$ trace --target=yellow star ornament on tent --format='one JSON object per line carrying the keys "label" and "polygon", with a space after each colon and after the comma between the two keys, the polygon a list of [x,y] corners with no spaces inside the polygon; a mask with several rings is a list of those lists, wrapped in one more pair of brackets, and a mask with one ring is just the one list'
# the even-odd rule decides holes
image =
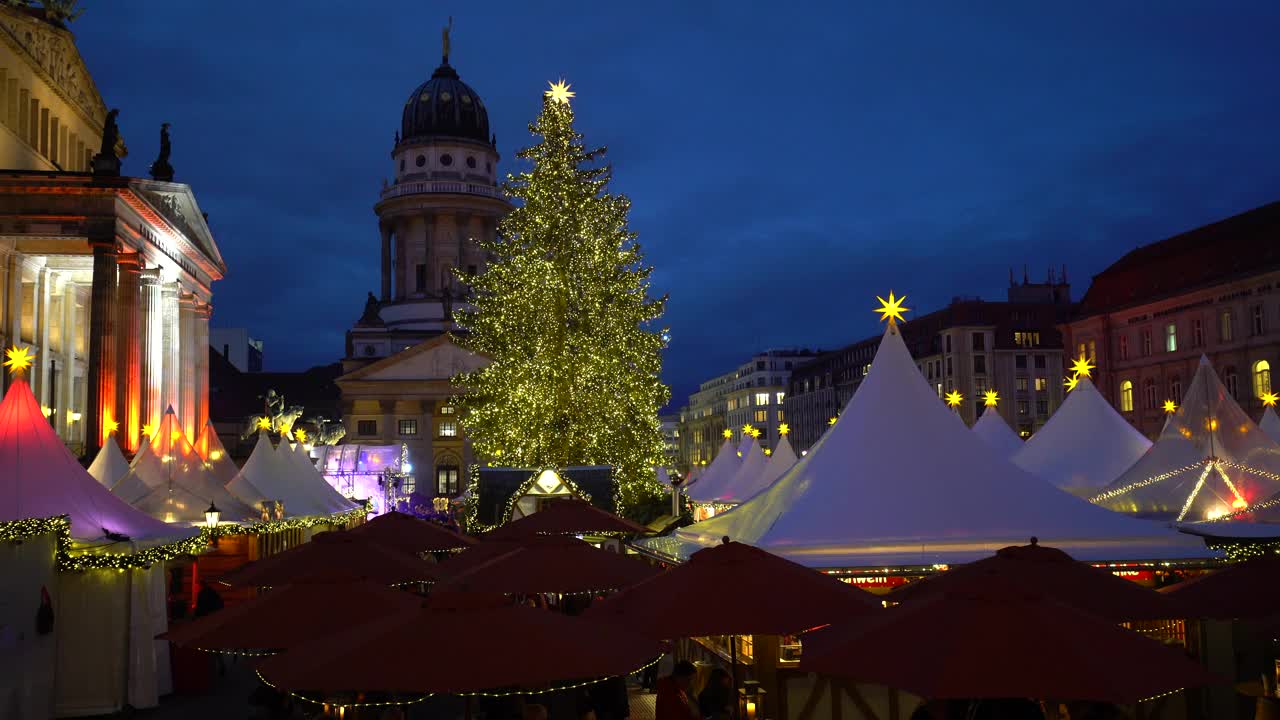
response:
{"label": "yellow star ornament on tent", "polygon": [[113,419],[108,418],[103,421],[103,428],[108,435],[119,430],[119,423]]}
{"label": "yellow star ornament on tent", "polygon": [[1072,373],[1077,377],[1091,377],[1091,372],[1095,367],[1086,356],[1082,354],[1079,358],[1073,360],[1071,368]]}
{"label": "yellow star ornament on tent", "polygon": [[956,408],[963,402],[963,396],[956,390],[952,390],[946,394],[945,401],[949,407]]}
{"label": "yellow star ornament on tent", "polygon": [[745,435],[750,435],[754,437],[755,433],[755,429],[752,425],[748,423],[742,427],[742,433]]}
{"label": "yellow star ornament on tent", "polygon": [[784,422],[780,424],[778,428],[778,432],[780,436],[785,436],[789,434],[790,430],[789,424]]}
{"label": "yellow star ornament on tent", "polygon": [[833,426],[837,423],[838,417],[834,416],[829,419],[828,424],[829,426]]}
{"label": "yellow star ornament on tent", "polygon": [[264,416],[257,419],[257,429],[262,430],[272,430],[272,423],[270,419]]}
{"label": "yellow star ornament on tent", "polygon": [[298,428],[293,431],[293,435],[297,441],[305,443],[307,438],[307,434],[304,429]]}
{"label": "yellow star ornament on tent", "polygon": [[554,102],[562,104],[569,104],[570,100],[576,96],[575,92],[570,91],[571,84],[566,83],[562,77],[557,83],[548,82],[549,89],[543,94]]}
{"label": "yellow star ornament on tent", "polygon": [[993,407],[997,406],[999,399],[998,392],[993,389],[984,392],[983,395],[985,407]]}
{"label": "yellow star ornament on tent", "polygon": [[10,372],[15,377],[21,376],[24,371],[32,366],[34,355],[29,347],[19,347],[15,345],[6,351],[4,365]]}
{"label": "yellow star ornament on tent", "polygon": [[888,300],[878,296],[875,298],[880,302],[881,306],[874,311],[880,314],[880,321],[886,321],[891,325],[896,324],[896,321],[905,321],[903,314],[911,309],[901,306],[907,296],[895,297],[894,291],[890,291]]}
{"label": "yellow star ornament on tent", "polygon": [[1072,375],[1064,378],[1064,386],[1067,392],[1072,392],[1078,385],[1079,381],[1078,376]]}
{"label": "yellow star ornament on tent", "polygon": [[1166,400],[1163,404],[1163,409],[1166,414],[1174,414],[1177,410],[1177,406],[1174,400]]}
{"label": "yellow star ornament on tent", "polygon": [[143,425],[141,432],[144,437],[153,437],[155,433],[157,428],[156,424],[152,423],[148,423]]}
{"label": "yellow star ornament on tent", "polygon": [[723,438],[727,439],[731,439],[733,434],[731,429],[725,428],[722,432]]}
{"label": "yellow star ornament on tent", "polygon": [[1264,407],[1275,407],[1280,396],[1273,392],[1262,393],[1260,397]]}

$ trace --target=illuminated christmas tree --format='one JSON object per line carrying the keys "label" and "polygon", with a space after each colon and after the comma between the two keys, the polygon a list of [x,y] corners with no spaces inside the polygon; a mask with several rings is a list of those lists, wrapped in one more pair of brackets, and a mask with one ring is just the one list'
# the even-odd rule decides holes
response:
{"label": "illuminated christmas tree", "polygon": [[538,142],[517,155],[533,167],[509,178],[503,188],[518,206],[500,223],[495,241],[479,243],[489,256],[488,268],[476,275],[458,275],[472,290],[469,306],[456,312],[459,344],[492,360],[485,368],[456,377],[463,424],[481,462],[528,468],[609,465],[616,469],[618,509],[630,513],[659,495],[653,469],[665,460],[657,410],[670,398],[659,378],[665,330],[657,325],[667,300],[649,297],[650,273],[628,224],[629,198],[607,192],[612,168],[601,163],[605,149],[587,150],[574,126],[568,86],[562,80],[545,93],[542,112],[530,128]]}

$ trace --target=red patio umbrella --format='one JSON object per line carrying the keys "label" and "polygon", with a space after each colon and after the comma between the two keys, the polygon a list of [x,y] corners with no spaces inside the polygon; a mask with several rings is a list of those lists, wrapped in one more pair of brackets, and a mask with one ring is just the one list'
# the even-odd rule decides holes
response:
{"label": "red patio umbrella", "polygon": [[612,592],[652,577],[662,571],[640,560],[599,548],[573,538],[562,537],[546,542],[537,542],[518,546],[470,568],[437,586],[438,590],[454,590],[522,594],[549,593],[589,593]]}
{"label": "red patio umbrella", "polygon": [[311,541],[273,556],[256,561],[222,578],[221,582],[230,585],[265,587],[285,585],[301,581],[365,579],[387,585],[415,582],[434,581],[437,577],[434,566],[412,555],[347,532],[326,532],[314,536]]}
{"label": "red patio umbrella", "polygon": [[445,579],[455,577],[500,556],[522,547],[538,544],[548,544],[562,546],[566,543],[583,543],[574,538],[533,535],[519,535],[510,537],[492,538],[486,536],[479,542],[470,546],[438,563],[434,568],[441,579]]}
{"label": "red patio umbrella", "polygon": [[1185,615],[1177,605],[1161,594],[1119,577],[1110,572],[1077,561],[1061,550],[1038,545],[1033,537],[1031,545],[1006,547],[987,558],[952,568],[942,573],[897,589],[885,598],[890,601],[907,603],[948,591],[970,589],[981,590],[995,580],[1007,580],[1009,585],[1025,590],[1037,590],[1054,599],[1094,615],[1118,622],[1137,620],[1178,618]]}
{"label": "red patio umbrella", "polygon": [[1275,598],[1280,597],[1280,555],[1273,554],[1230,566],[1171,586],[1162,590],[1163,594],[1185,609],[1188,617],[1219,619],[1253,619],[1268,618],[1280,614],[1280,605]]}
{"label": "red patio umbrella", "polygon": [[575,499],[565,499],[552,502],[543,509],[508,523],[488,533],[487,537],[511,537],[530,534],[559,535],[615,534],[637,535],[651,533],[648,528],[596,507],[588,502]]}
{"label": "red patio umbrella", "polygon": [[392,511],[379,516],[348,531],[379,543],[415,554],[454,550],[467,547],[478,542],[474,538],[454,531],[432,522],[403,513]]}
{"label": "red patio umbrella", "polygon": [[542,690],[570,681],[584,681],[629,674],[659,655],[658,643],[619,627],[514,604],[500,597],[463,593],[438,593],[429,598],[422,608],[397,614],[299,646],[264,661],[259,668],[266,681],[288,690],[332,696],[345,693],[419,693],[468,694],[501,689]]}
{"label": "red patio umbrella", "polygon": [[888,610],[877,620],[856,620],[847,627],[834,626],[806,635],[801,669],[904,690],[931,699],[957,699],[1024,698],[1132,703],[1173,690],[1222,682],[1201,666],[1174,649],[1037,593],[1022,592],[1004,581],[994,581],[986,592],[946,591]]}
{"label": "red patio umbrella", "polygon": [[700,636],[757,634],[784,635],[878,611],[881,602],[873,595],[837,579],[749,545],[727,541],[721,545],[693,553],[688,562],[635,585],[592,606],[586,614],[640,628],[663,639]]}
{"label": "red patio umbrella", "polygon": [[311,582],[307,581],[275,588],[247,601],[175,626],[159,637],[181,646],[232,653],[280,651],[328,634],[335,629],[366,623],[390,613],[403,612],[422,606],[422,597],[367,581],[343,582]]}

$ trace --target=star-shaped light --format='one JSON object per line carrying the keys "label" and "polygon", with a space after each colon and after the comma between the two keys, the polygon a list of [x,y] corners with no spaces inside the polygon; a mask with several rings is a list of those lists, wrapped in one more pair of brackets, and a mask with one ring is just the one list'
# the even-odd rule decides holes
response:
{"label": "star-shaped light", "polygon": [[19,376],[32,365],[34,355],[29,347],[19,347],[15,345],[6,351],[6,358],[4,362],[4,366],[9,369],[12,375]]}
{"label": "star-shaped light", "polygon": [[143,425],[141,432],[144,437],[153,437],[157,429],[155,423],[148,423]]}
{"label": "star-shaped light", "polygon": [[998,392],[993,389],[983,392],[984,406],[989,407],[995,407],[998,403],[999,399]]}
{"label": "star-shaped light", "polygon": [[759,438],[761,434],[761,430],[757,428],[753,428],[751,432],[751,436],[754,438]]}
{"label": "star-shaped light", "polygon": [[1177,410],[1177,404],[1172,400],[1166,400],[1163,404],[1163,409],[1166,414],[1174,414]]}
{"label": "star-shaped light", "polygon": [[838,417],[834,416],[829,419],[828,424],[829,426],[833,426],[837,423]]}
{"label": "star-shaped light", "polygon": [[104,420],[103,427],[105,431],[109,434],[115,432],[119,429],[119,423],[113,419],[108,418]]}
{"label": "star-shaped light", "polygon": [[1277,401],[1280,397],[1277,393],[1272,392],[1262,393],[1260,398],[1265,408],[1266,407],[1273,407],[1277,405]]}
{"label": "star-shaped light", "polygon": [[1073,360],[1071,368],[1072,373],[1078,378],[1083,377],[1091,377],[1091,371],[1095,367],[1083,353],[1079,358]]}
{"label": "star-shaped light", "polygon": [[876,298],[882,305],[874,311],[880,314],[880,321],[887,321],[891,326],[898,320],[905,321],[903,314],[911,309],[901,306],[905,299],[905,295],[899,298],[891,291],[887,300],[877,295]]}
{"label": "star-shaped light", "polygon": [[1072,375],[1064,378],[1063,384],[1067,392],[1072,392],[1078,385],[1079,381],[1078,376]]}
{"label": "star-shaped light", "polygon": [[945,395],[945,401],[947,405],[954,408],[959,406],[963,402],[963,397],[957,390],[952,390]]}
{"label": "star-shaped light", "polygon": [[549,89],[543,94],[554,102],[565,104],[569,104],[570,99],[576,96],[575,92],[570,91],[571,84],[566,83],[562,77],[557,83],[548,82]]}
{"label": "star-shaped light", "polygon": [[298,428],[293,431],[293,435],[297,441],[305,443],[307,437],[307,433],[304,429]]}
{"label": "star-shaped light", "polygon": [[772,452],[772,450],[766,447],[763,451],[764,455],[769,456],[771,456]]}
{"label": "star-shaped light", "polygon": [[272,430],[272,423],[270,419],[264,416],[257,419],[257,429],[262,430]]}
{"label": "star-shaped light", "polygon": [[750,435],[754,436],[755,430],[754,426],[748,423],[742,427],[742,433],[745,435]]}
{"label": "star-shaped light", "polygon": [[790,430],[789,424],[784,422],[780,424],[778,428],[778,432],[780,436],[785,436],[789,434]]}

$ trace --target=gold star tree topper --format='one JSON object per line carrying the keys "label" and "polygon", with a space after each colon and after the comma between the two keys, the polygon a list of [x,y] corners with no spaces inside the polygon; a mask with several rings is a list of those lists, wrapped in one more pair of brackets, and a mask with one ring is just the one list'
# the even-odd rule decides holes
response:
{"label": "gold star tree topper", "polygon": [[998,392],[993,389],[983,392],[984,404],[985,407],[993,407],[997,406],[999,399]]}
{"label": "gold star tree topper", "polygon": [[1078,378],[1085,377],[1091,377],[1091,371],[1095,367],[1086,356],[1082,354],[1079,358],[1073,360],[1071,368],[1072,373]]}
{"label": "gold star tree topper", "polygon": [[1064,378],[1063,384],[1067,392],[1073,391],[1078,385],[1079,381],[1077,376],[1072,375]]}
{"label": "gold star tree topper", "polygon": [[891,325],[896,324],[896,320],[906,322],[903,313],[907,312],[911,309],[901,306],[907,296],[895,297],[894,291],[890,291],[888,300],[876,295],[876,298],[882,305],[874,311],[880,313],[880,321],[886,321]]}
{"label": "gold star tree topper", "polygon": [[1265,407],[1275,407],[1280,396],[1273,392],[1268,392],[1261,395],[1260,399]]}
{"label": "gold star tree topper", "polygon": [[947,405],[954,408],[959,406],[963,402],[963,397],[957,390],[952,390],[946,394],[945,399]]}
{"label": "gold star tree topper", "polygon": [[4,365],[10,372],[15,377],[19,376],[32,365],[34,356],[29,347],[19,347],[15,345],[6,351]]}
{"label": "gold star tree topper", "polygon": [[571,99],[575,97],[576,93],[570,90],[571,84],[566,83],[562,77],[557,83],[548,82],[549,89],[543,94],[554,102],[567,105]]}
{"label": "gold star tree topper", "polygon": [[1174,400],[1166,400],[1163,404],[1163,409],[1166,414],[1174,414],[1177,410],[1177,406]]}

